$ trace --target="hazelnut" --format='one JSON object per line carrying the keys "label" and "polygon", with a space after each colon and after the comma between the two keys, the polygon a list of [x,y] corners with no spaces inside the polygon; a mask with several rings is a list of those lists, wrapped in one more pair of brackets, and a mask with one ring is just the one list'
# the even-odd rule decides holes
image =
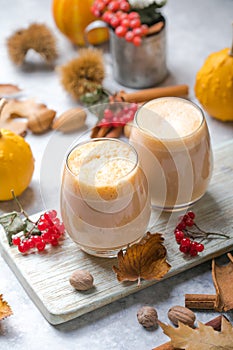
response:
{"label": "hazelnut", "polygon": [[77,270],[73,272],[69,280],[70,284],[77,290],[83,291],[88,290],[93,287],[94,278],[93,277],[88,271],[84,270]]}
{"label": "hazelnut", "polygon": [[138,310],[137,315],[138,322],[144,327],[147,328],[156,327],[158,324],[158,316],[157,311],[152,307],[148,306],[144,306]]}
{"label": "hazelnut", "polygon": [[178,322],[182,322],[182,323],[191,327],[193,327],[196,317],[194,313],[189,309],[185,307],[181,306],[174,306],[168,310],[168,317],[170,320],[174,325],[178,326]]}

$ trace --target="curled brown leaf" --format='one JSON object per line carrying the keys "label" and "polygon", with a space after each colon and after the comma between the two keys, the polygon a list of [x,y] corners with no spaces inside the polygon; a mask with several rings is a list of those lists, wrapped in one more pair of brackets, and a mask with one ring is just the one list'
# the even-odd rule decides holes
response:
{"label": "curled brown leaf", "polygon": [[120,282],[125,281],[133,281],[138,280],[139,285],[141,279],[148,280],[154,280],[152,279],[160,280],[169,270],[171,266],[167,263],[166,258],[166,249],[164,245],[163,246],[164,239],[160,233],[151,234],[149,231],[146,236],[138,243],[132,245],[128,247],[125,253],[121,250],[119,251],[118,256],[118,267],[113,266],[113,271],[117,274],[117,278]]}

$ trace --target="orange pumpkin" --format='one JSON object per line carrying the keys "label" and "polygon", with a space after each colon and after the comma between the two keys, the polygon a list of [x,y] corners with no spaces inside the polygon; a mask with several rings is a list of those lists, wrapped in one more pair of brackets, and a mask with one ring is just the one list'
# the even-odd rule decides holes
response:
{"label": "orange pumpkin", "polygon": [[[52,9],[54,18],[56,25],[61,32],[66,36],[75,44],[83,46],[84,44],[84,30],[88,24],[92,22],[97,19],[91,12],[90,10],[93,0],[53,0]],[[108,30],[103,28],[91,31],[88,35],[88,40],[91,44],[96,45],[108,40]]]}

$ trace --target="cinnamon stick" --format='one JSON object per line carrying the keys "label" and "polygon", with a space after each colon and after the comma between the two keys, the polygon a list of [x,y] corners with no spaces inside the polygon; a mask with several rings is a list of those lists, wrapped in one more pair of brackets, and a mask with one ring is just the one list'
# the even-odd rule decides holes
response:
{"label": "cinnamon stick", "polygon": [[112,128],[111,126],[100,126],[96,125],[93,129],[92,127],[91,138],[97,138],[106,137],[107,133],[109,133]]}
{"label": "cinnamon stick", "polygon": [[164,26],[164,22],[162,21],[160,21],[149,27],[148,31],[147,36],[154,34],[160,31]]}
{"label": "cinnamon stick", "polygon": [[119,138],[123,131],[123,126],[117,126],[119,127],[115,127],[110,130],[105,136],[105,137],[112,138]]}
{"label": "cinnamon stick", "polygon": [[119,93],[120,96],[124,102],[135,103],[145,102],[153,99],[161,97],[174,96],[187,96],[188,94],[189,87],[186,85],[177,85],[173,86],[161,87],[146,89],[128,93],[123,91]]}
{"label": "cinnamon stick", "polygon": [[96,138],[99,130],[99,128],[100,127],[96,126],[92,128],[91,135],[90,137],[92,138]]}
{"label": "cinnamon stick", "polygon": [[217,297],[216,295],[206,294],[185,294],[185,307],[192,309],[202,309],[207,310],[205,309],[214,310],[216,306]]}
{"label": "cinnamon stick", "polygon": [[107,133],[111,130],[111,126],[101,126],[99,129],[97,136],[98,137],[105,137]]}
{"label": "cinnamon stick", "polygon": [[[222,317],[225,317],[221,315],[218,316],[204,324],[207,326],[211,326],[214,330],[219,331],[221,330]],[[171,343],[170,341],[169,341],[157,347],[152,349],[153,350],[174,350],[174,348]]]}

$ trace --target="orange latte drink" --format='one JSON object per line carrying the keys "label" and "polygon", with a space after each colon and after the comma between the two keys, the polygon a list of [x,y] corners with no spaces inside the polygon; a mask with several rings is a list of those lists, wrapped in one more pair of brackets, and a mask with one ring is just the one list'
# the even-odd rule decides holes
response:
{"label": "orange latte drink", "polygon": [[137,154],[133,147],[123,141],[105,138],[103,139],[94,139],[77,145],[68,155],[64,169],[61,193],[61,208],[62,218],[66,228],[71,238],[85,251],[90,254],[105,257],[114,257],[120,249],[127,246],[130,243],[138,241],[145,233],[149,220],[151,211],[147,180],[142,170],[139,165]]}
{"label": "orange latte drink", "polygon": [[201,198],[206,191],[212,174],[212,156],[209,133],[205,118],[201,109],[193,103],[184,99],[173,97],[165,97],[156,99],[144,104],[138,111],[135,117],[135,123],[130,136],[130,143],[134,146],[138,153],[141,165],[148,179],[151,196],[152,205],[159,208],[169,211],[182,209],[187,207]]}

